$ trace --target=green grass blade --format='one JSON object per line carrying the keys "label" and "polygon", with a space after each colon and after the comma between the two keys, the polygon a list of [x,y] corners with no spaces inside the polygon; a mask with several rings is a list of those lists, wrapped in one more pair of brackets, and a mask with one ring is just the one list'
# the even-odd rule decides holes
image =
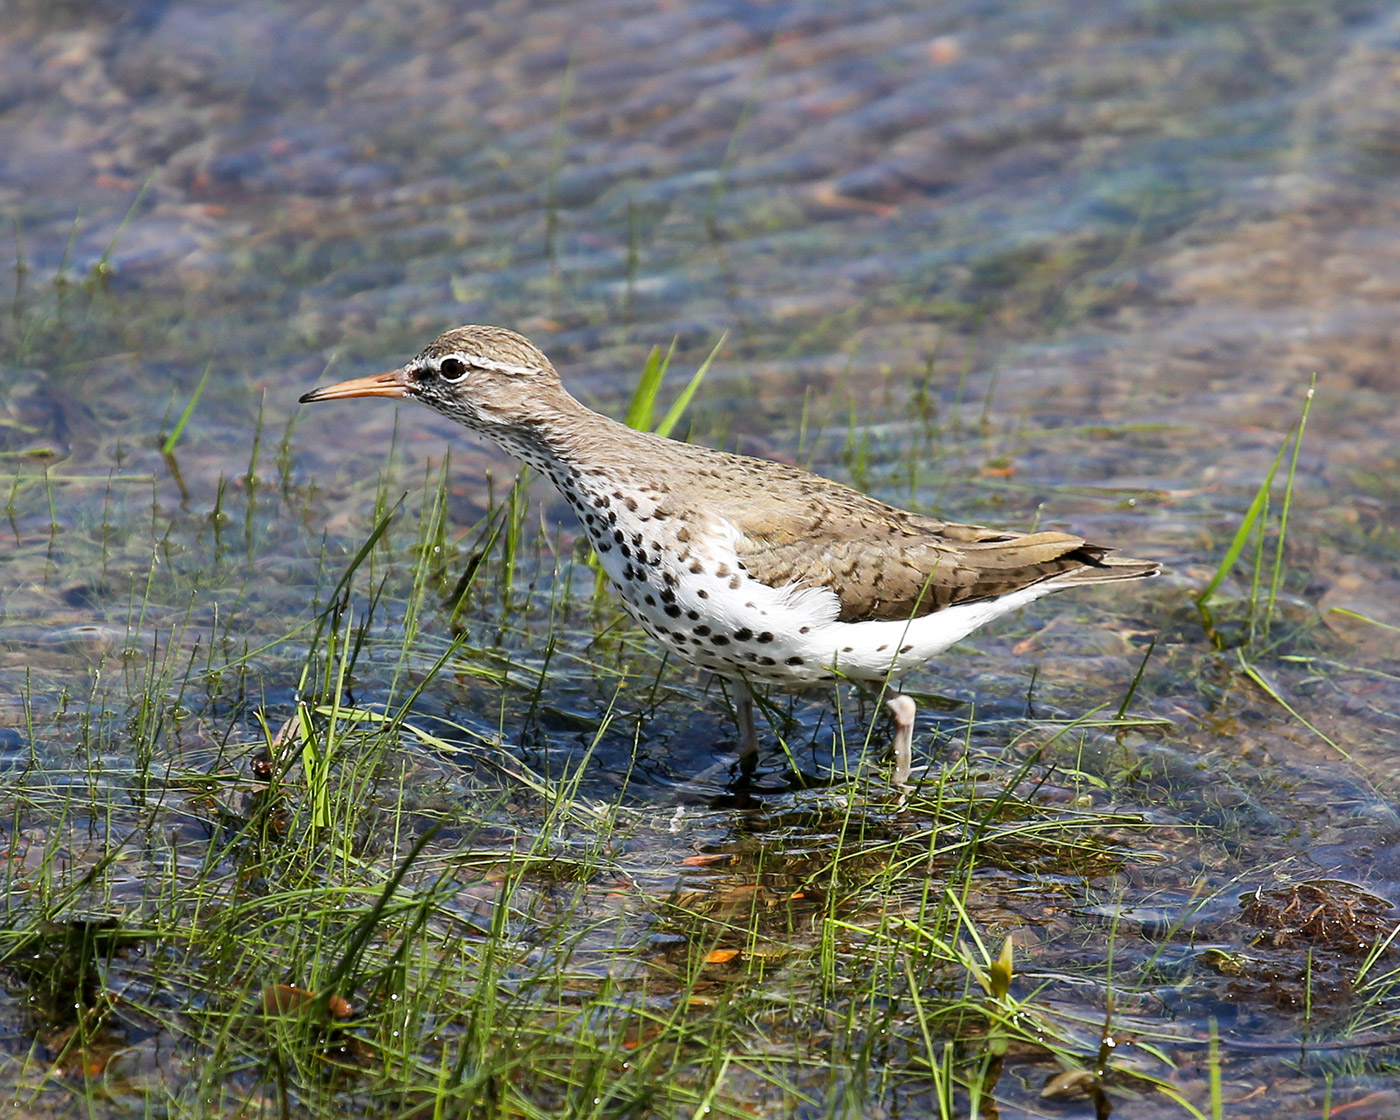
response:
{"label": "green grass blade", "polygon": [[1245,676],[1300,723],[1339,754],[1342,758],[1356,766],[1358,761],[1332,738],[1328,736],[1288,703],[1268,679],[1252,664],[1245,659],[1243,652],[1237,650],[1239,663]]}
{"label": "green grass blade", "polygon": [[[326,604],[318,614],[310,644],[314,648],[318,643],[325,628],[340,608],[343,596],[358,569],[387,531],[396,513],[407,497],[406,492],[377,522],[369,535],[345,569],[326,600]],[[304,693],[315,660],[308,658],[303,668],[297,687],[298,693]]]}
{"label": "green grass blade", "polygon": [[156,179],[157,171],[152,170],[136,194],[99,259],[91,268],[90,279],[101,282],[112,274],[111,258],[119,241],[134,217],[141,203]]}
{"label": "green grass blade", "polygon": [[720,338],[704,361],[700,365],[680,395],[654,430],[656,434],[665,437],[669,436],[691,402],[700,384],[712,363],[727,339],[727,331]]}
{"label": "green grass blade", "polygon": [[1212,579],[1196,598],[1197,608],[1204,608],[1236,563],[1256,525],[1265,512],[1274,478],[1293,437],[1292,432],[1283,443],[1248,509]]}
{"label": "green grass blade", "polygon": [[559,223],[558,174],[562,164],[566,135],[566,123],[574,83],[576,52],[572,48],[564,70],[561,86],[546,182],[545,215],[545,256],[551,262],[556,261]]}
{"label": "green grass blade", "polygon": [[1276,600],[1282,579],[1284,546],[1293,496],[1296,474],[1301,445],[1309,414],[1314,399],[1317,377],[1314,373],[1309,387],[1294,438],[1293,449],[1285,485],[1269,593],[1263,626],[1264,641],[1268,641]]}
{"label": "green grass blade", "polygon": [[403,504],[407,497],[405,492],[379,520],[347,566],[331,593],[327,602],[333,605],[339,600],[342,593],[348,586],[355,573],[388,529],[398,510]]}
{"label": "green grass blade", "polygon": [[330,822],[329,759],[331,734],[334,729],[334,721],[330,726],[324,745],[318,743],[306,705],[298,702],[297,715],[300,723],[302,748],[302,764],[313,828],[325,828]]}
{"label": "green grass blade", "polygon": [[1154,652],[1159,636],[1154,636],[1146,649],[1127,692],[1115,716],[1115,720],[1123,720],[1139,686],[1149,660]]}
{"label": "green grass blade", "polygon": [[171,455],[185,428],[192,416],[199,402],[208,381],[212,367],[212,358],[207,365],[189,401],[172,430],[163,443],[161,449],[162,454],[167,456]]}
{"label": "green grass blade", "polygon": [[659,347],[653,347],[647,359],[623,420],[624,424],[636,430],[651,431],[657,395],[677,345],[677,339],[673,339],[664,357]]}
{"label": "green grass blade", "polygon": [[376,901],[362,916],[350,935],[346,949],[327,977],[320,997],[328,1002],[331,995],[336,994],[357,965],[374,932],[393,899],[408,871],[441,828],[441,822],[434,822],[425,829],[385,883]]}
{"label": "green grass blade", "polygon": [[1345,607],[1331,607],[1328,613],[1360,621],[1396,633],[1400,633],[1400,627],[1395,626],[1370,617],[1360,612]]}

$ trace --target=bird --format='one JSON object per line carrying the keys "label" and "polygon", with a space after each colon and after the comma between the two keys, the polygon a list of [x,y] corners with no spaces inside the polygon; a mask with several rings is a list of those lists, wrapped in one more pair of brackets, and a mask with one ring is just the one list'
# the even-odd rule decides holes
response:
{"label": "bird", "polygon": [[[584,406],[568,392],[547,356],[524,336],[499,326],[467,325],[446,331],[400,368],[313,389],[300,397],[301,404],[371,396],[418,402],[493,442],[549,478],[571,507],[628,614],[679,660],[724,678],[733,688],[741,758],[756,757],[759,745],[753,709],[753,686],[799,687],[835,679],[880,683],[924,665],[986,623],[1054,592],[1082,586],[1151,577],[1161,569],[1156,561],[1120,557],[1071,533],[1049,530],[1021,533],[948,521],[888,505],[848,486],[790,465],[675,440],[629,427]],[[906,771],[914,704],[891,701]]]}

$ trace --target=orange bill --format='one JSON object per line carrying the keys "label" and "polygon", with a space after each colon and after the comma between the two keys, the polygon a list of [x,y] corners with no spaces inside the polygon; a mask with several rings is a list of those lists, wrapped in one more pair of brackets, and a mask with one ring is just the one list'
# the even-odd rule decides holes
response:
{"label": "orange bill", "polygon": [[411,382],[404,370],[400,369],[365,377],[348,380],[328,386],[314,389],[298,398],[301,404],[328,400],[374,396],[402,398],[409,394]]}

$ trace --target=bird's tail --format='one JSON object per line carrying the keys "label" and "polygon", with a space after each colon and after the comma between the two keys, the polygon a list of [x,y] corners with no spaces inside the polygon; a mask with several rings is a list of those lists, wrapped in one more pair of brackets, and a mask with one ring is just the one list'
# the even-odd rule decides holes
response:
{"label": "bird's tail", "polygon": [[1056,576],[1046,582],[1058,588],[1152,577],[1160,573],[1161,565],[1155,561],[1127,558],[1101,554],[1093,558],[1086,566]]}

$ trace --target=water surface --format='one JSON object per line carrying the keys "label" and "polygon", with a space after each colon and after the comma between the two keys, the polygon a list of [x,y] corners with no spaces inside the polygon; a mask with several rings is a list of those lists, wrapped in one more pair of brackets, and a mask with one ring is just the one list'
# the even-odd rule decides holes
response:
{"label": "water surface", "polygon": [[[1303,1038],[1307,982],[1276,978],[1308,959],[1333,982],[1344,1021],[1360,957],[1326,936],[1240,899],[1342,879],[1377,897],[1381,934],[1400,895],[1393,747],[1400,705],[1400,413],[1393,341],[1399,270],[1395,12],[1374,3],[720,3],[278,4],[245,3],[15,6],[0,37],[0,204],[15,233],[0,250],[14,293],[0,354],[0,447],[9,477],[0,642],[0,740],[12,771],[74,784],[107,822],[150,757],[210,773],[246,767],[263,711],[274,728],[292,712],[314,614],[383,511],[411,495],[356,588],[352,613],[386,580],[354,700],[383,704],[407,641],[418,672],[446,649],[449,613],[408,615],[422,503],[450,450],[442,583],[450,590],[516,466],[428,413],[356,401],[301,412],[295,398],[315,383],[398,365],[444,328],[469,321],[510,325],[546,348],[580,398],[618,415],[649,349],[678,340],[674,369],[688,372],[729,332],[691,417],[694,438],[811,466],[896,502],[967,521],[1065,527],[1168,566],[1161,580],[1041,603],[954,651],[911,685],[929,694],[917,750],[934,764],[968,752],[999,773],[1031,757],[1056,767],[1045,789],[1153,825],[1124,839],[1141,858],[1061,886],[1025,871],[988,884],[987,919],[1044,949],[1026,967],[1057,976],[1103,928],[1116,931],[1116,972],[1135,975],[1135,1015],[1221,1031],[1231,1098],[1310,1112],[1393,1085],[1389,1049],[1360,1045],[1345,1077],[1243,1045]],[[543,773],[587,757],[583,794],[637,807],[632,849],[677,881],[720,890],[682,860],[697,849],[749,853],[758,812],[781,832],[805,804],[783,775],[827,781],[878,710],[820,689],[790,701],[792,757],[766,755],[759,787],[732,809],[731,734],[720,690],[659,663],[636,634],[599,621],[563,500],[535,485],[519,579],[516,611],[494,625],[485,597],[468,617],[477,643],[515,664],[516,685],[469,673],[432,683],[417,709],[446,738],[476,732]],[[1194,608],[1317,378],[1288,511],[1281,584],[1266,633],[1247,564],[1222,586],[1210,634]],[[405,760],[446,804],[470,804],[474,769],[425,748]],[[1061,720],[1119,706],[1154,640],[1132,702],[1137,730],[1057,738]],[[1183,1049],[1177,1081],[1204,1108],[1202,1052]],[[203,379],[203,392],[169,457],[160,448]],[[1007,1108],[1040,1108],[1033,1091],[1003,1084]],[[115,905],[139,897],[140,869],[111,889]],[[129,705],[154,692],[169,706],[159,719]]]}

